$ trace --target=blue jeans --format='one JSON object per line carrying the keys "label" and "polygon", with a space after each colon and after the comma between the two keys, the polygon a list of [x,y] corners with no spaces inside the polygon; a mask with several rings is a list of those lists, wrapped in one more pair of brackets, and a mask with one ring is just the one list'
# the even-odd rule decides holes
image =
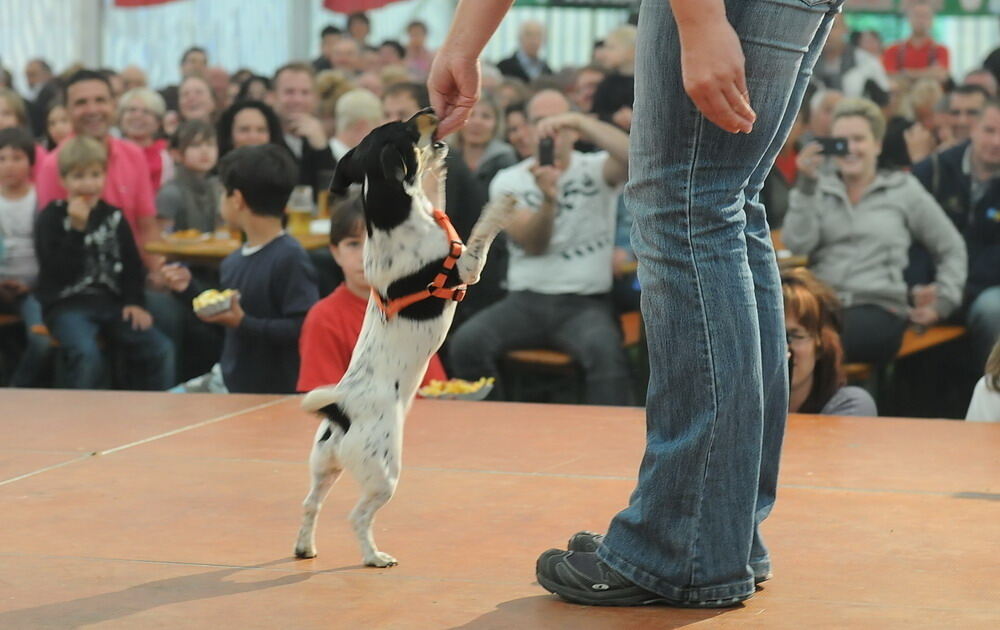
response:
{"label": "blue jeans", "polygon": [[647,402],[647,445],[630,505],[613,519],[598,553],[602,560],[637,584],[676,602],[740,601],[754,592],[754,574],[763,575],[770,569],[770,558],[756,528],[773,507],[788,398],[786,351],[780,279],[759,192],[797,114],[808,80],[841,1],[789,0],[726,0],[727,16],[742,41],[750,99],[758,117],[751,134],[726,134],[699,113],[683,89],[678,32],[668,1],[655,0],[642,3],[637,44],[634,119],[626,200],[635,220],[631,241],[637,255],[651,370]]}
{"label": "blue jeans", "polygon": [[982,291],[972,303],[968,311],[967,324],[973,346],[973,357],[976,363],[977,374],[981,374],[984,370],[989,353],[1000,337],[1000,286],[995,286]]}
{"label": "blue jeans", "polygon": [[66,364],[64,387],[72,389],[92,389],[98,387],[105,363],[104,356],[98,343],[99,333],[122,356],[127,382],[123,384],[129,389],[165,391],[174,385],[174,348],[167,337],[154,327],[144,330],[133,330],[130,323],[122,320],[122,305],[109,300],[94,298],[75,300],[72,305],[57,306],[47,317],[51,333],[59,342]]}
{"label": "blue jeans", "polygon": [[15,308],[21,319],[25,328],[25,334],[26,344],[17,366],[10,380],[10,387],[30,387],[36,384],[36,380],[50,352],[50,339],[45,335],[32,332],[33,327],[44,324],[41,307],[36,298],[31,294],[27,294],[20,297],[17,302]]}

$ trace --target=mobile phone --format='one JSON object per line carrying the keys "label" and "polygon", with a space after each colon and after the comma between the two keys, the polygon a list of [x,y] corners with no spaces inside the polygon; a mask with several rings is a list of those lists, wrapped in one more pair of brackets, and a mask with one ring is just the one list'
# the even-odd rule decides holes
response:
{"label": "mobile phone", "polygon": [[822,137],[815,139],[822,145],[821,154],[833,156],[846,156],[849,152],[847,138],[841,137]]}
{"label": "mobile phone", "polygon": [[539,140],[538,157],[538,163],[542,166],[550,166],[554,164],[554,143],[552,137],[544,137]]}

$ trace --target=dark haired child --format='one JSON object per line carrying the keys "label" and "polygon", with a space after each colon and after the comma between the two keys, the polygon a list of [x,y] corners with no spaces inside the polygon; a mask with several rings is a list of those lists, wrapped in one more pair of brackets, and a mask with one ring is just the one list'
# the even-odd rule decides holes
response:
{"label": "dark haired child", "polygon": [[8,383],[15,387],[27,387],[33,385],[49,350],[49,339],[35,328],[42,325],[41,308],[31,291],[37,281],[38,265],[33,240],[34,224],[37,206],[37,198],[31,178],[36,155],[34,142],[29,132],[19,126],[0,130],[0,313],[19,315],[24,331],[25,346]]}
{"label": "dark haired child", "polygon": [[35,247],[40,267],[37,292],[49,330],[58,341],[66,362],[64,385],[71,388],[95,388],[101,381],[104,363],[98,336],[103,336],[125,360],[124,385],[132,389],[165,390],[173,384],[174,362],[173,346],[161,332],[152,327],[153,318],[145,308],[144,287],[145,271],[130,228],[121,211],[101,199],[107,168],[107,148],[91,137],[77,136],[66,141],[59,150],[57,166],[68,199],[51,201],[39,215],[35,231]]}
{"label": "dark haired child", "polygon": [[218,160],[218,146],[214,126],[202,120],[190,120],[182,123],[170,140],[170,152],[177,166],[174,179],[163,185],[156,197],[157,216],[164,231],[177,231],[196,230],[203,233],[212,233],[222,224],[219,210],[221,187],[217,178],[210,175]]}
{"label": "dark haired child", "polygon": [[[297,389],[302,392],[339,382],[346,371],[362,328],[371,289],[364,275],[363,253],[366,236],[363,211],[359,196],[339,205],[331,215],[330,252],[343,272],[344,280],[332,293],[315,304],[306,317],[300,340],[301,366]],[[435,353],[429,364],[422,385],[427,385],[430,380],[443,380],[447,378],[440,359]]]}
{"label": "dark haired child", "polygon": [[[198,316],[203,321],[226,327],[221,362],[221,368],[226,388],[233,393],[295,393],[299,369],[299,335],[306,313],[318,298],[315,270],[298,242],[283,231],[282,222],[287,201],[297,182],[297,169],[288,151],[273,144],[240,147],[226,155],[220,163],[220,174],[224,191],[221,204],[223,217],[227,224],[245,232],[246,244],[223,260],[220,270],[221,287],[237,291],[229,310],[214,316]],[[164,274],[171,289],[190,300],[202,287],[192,284],[190,270],[174,265],[165,267]]]}

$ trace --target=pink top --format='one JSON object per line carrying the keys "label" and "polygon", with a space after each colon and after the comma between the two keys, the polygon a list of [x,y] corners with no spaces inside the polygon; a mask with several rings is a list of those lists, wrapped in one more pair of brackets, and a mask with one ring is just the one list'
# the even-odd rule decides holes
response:
{"label": "pink top", "polygon": [[32,171],[32,181],[37,182],[42,163],[47,156],[47,152],[43,146],[36,144],[35,147],[35,159]]}
{"label": "pink top", "polygon": [[146,159],[150,174],[152,187],[154,194],[158,191],[163,184],[172,179],[174,174],[173,163],[169,155],[167,141],[164,139],[159,139],[145,147],[140,147]]}
{"label": "pink top", "polygon": [[[101,197],[105,202],[121,209],[132,230],[136,242],[142,244],[143,236],[138,229],[138,220],[143,217],[156,217],[156,212],[150,174],[144,154],[141,148],[134,144],[109,135],[107,140],[108,154],[108,164],[106,180]],[[39,208],[43,209],[53,200],[66,199],[66,192],[60,181],[58,167],[58,155],[64,142],[57,149],[48,154],[37,174],[36,185]]]}

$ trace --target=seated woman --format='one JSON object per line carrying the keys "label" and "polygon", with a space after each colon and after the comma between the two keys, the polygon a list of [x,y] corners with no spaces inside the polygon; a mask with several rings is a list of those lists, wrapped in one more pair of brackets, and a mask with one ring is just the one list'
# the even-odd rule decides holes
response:
{"label": "seated woman", "polygon": [[284,145],[283,136],[279,119],[273,109],[262,101],[244,100],[233,104],[222,113],[217,124],[217,135],[220,160],[234,148],[272,143],[280,146]]}
{"label": "seated woman", "polygon": [[[876,165],[885,131],[885,121],[876,104],[864,99],[844,99],[834,111],[833,136],[847,138],[848,154],[833,158],[837,174],[825,175],[819,172],[824,156],[817,142],[804,147],[797,160],[799,176],[790,196],[782,233],[783,244],[795,254],[808,255],[812,272],[835,292],[844,308],[843,342],[847,361],[883,364],[892,360],[899,350],[908,322],[927,327],[949,316],[961,303],[968,266],[964,240],[936,201],[911,174],[900,171],[878,171]],[[937,271],[931,299],[924,299],[912,310],[908,303],[908,289],[902,273],[908,263],[908,251],[914,239],[925,246],[935,260]]]}
{"label": "seated woman", "polygon": [[781,274],[790,365],[790,384],[789,413],[798,413],[847,416],[878,416],[874,401],[867,391],[858,387],[845,386],[846,378],[843,363],[843,353],[839,332],[839,305],[832,291],[821,283],[806,268],[797,268]]}
{"label": "seated woman", "polygon": [[119,101],[118,114],[119,128],[124,138],[138,145],[143,151],[150,173],[153,192],[160,190],[161,186],[172,179],[174,175],[174,165],[167,146],[167,140],[161,137],[161,124],[167,108],[161,95],[151,89],[139,87],[126,92]]}
{"label": "seated woman", "polygon": [[461,154],[463,159],[483,190],[483,194],[488,196],[490,182],[498,171],[513,165],[519,161],[514,149],[504,141],[502,127],[503,115],[495,99],[489,93],[485,93],[472,109],[468,124],[455,135],[455,140],[452,144]]}

